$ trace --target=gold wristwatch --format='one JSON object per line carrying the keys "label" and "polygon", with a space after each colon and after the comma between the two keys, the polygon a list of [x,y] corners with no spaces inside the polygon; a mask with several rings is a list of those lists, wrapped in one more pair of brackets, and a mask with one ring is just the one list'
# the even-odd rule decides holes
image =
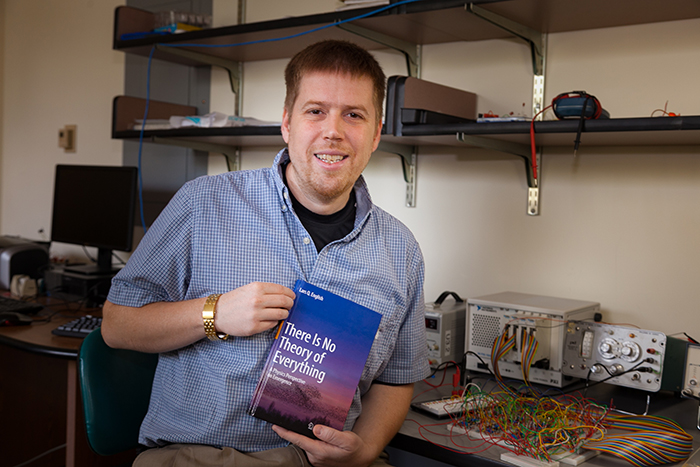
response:
{"label": "gold wristwatch", "polygon": [[221,294],[213,294],[208,296],[203,308],[202,315],[205,333],[208,338],[213,341],[222,340],[226,340],[229,336],[228,334],[217,332],[214,324],[214,320],[216,313],[216,306]]}

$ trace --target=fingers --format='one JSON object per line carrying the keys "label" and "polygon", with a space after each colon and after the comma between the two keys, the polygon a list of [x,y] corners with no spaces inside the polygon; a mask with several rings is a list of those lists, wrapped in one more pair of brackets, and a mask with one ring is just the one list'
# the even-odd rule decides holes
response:
{"label": "fingers", "polygon": [[315,440],[273,424],[273,429],[279,436],[306,451],[308,457],[312,465],[327,466],[343,466],[361,464],[363,444],[358,435],[351,431],[340,431],[327,426],[319,425],[314,426],[313,434],[320,439]]}
{"label": "fingers", "polygon": [[[304,450],[312,457],[324,457],[328,456],[328,452],[335,448],[328,445],[323,441],[313,439],[277,425],[273,425],[272,428],[280,437]],[[314,429],[314,434],[316,434],[316,429]]]}
{"label": "fingers", "polygon": [[288,318],[288,310],[292,307],[295,296],[293,290],[278,284],[254,282],[241,287],[222,295],[218,302],[215,323],[217,330],[235,336],[248,336],[268,330],[276,326],[279,321]]}
{"label": "fingers", "polygon": [[295,296],[294,292],[290,289],[279,284],[267,283],[252,283],[243,287],[244,292],[252,307],[259,310],[267,319],[274,320],[286,319],[288,314],[288,310],[292,307]]}

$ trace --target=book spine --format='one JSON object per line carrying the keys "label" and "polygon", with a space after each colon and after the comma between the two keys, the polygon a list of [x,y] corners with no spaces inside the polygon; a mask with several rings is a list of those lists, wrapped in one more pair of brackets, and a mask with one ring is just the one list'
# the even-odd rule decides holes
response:
{"label": "book spine", "polygon": [[[250,415],[254,415],[264,391],[266,385],[269,379],[269,373],[272,365],[275,352],[279,347],[280,343],[279,336],[285,322],[284,320],[279,323],[275,336],[275,339],[270,349],[261,377],[260,381],[256,388],[248,411]],[[296,304],[290,310],[289,315],[290,315]]]}

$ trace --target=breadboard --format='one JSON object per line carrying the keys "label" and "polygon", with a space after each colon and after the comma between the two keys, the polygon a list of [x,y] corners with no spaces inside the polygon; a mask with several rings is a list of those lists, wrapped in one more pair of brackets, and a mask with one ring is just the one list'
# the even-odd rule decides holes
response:
{"label": "breadboard", "polygon": [[502,453],[500,457],[503,461],[516,465],[519,467],[559,467],[559,462],[557,461],[545,462],[547,461],[541,461],[531,458],[524,456],[519,456],[514,454],[508,453]]}
{"label": "breadboard", "polygon": [[[600,454],[600,451],[586,450],[578,454],[572,453],[551,454],[552,462],[541,461],[527,456],[520,456],[510,453],[501,453],[501,460],[514,464],[520,467],[558,467],[560,462],[561,463],[573,466],[577,466]],[[466,429],[459,424],[452,424],[447,427],[447,431],[453,434],[468,434],[471,439],[484,440],[492,444],[507,448],[513,447],[502,439],[483,434],[479,431],[475,429],[464,430]]]}
{"label": "breadboard", "polygon": [[438,399],[429,401],[413,403],[411,406],[416,410],[427,414],[437,418],[446,418],[452,415],[455,416],[459,416],[463,411],[463,399]]}

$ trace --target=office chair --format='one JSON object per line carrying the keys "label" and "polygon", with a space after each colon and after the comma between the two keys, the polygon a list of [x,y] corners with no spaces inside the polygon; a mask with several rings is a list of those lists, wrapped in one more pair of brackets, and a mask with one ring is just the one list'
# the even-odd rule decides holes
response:
{"label": "office chair", "polygon": [[138,435],[141,423],[147,411],[158,355],[110,348],[105,343],[101,334],[101,329],[97,328],[86,337],[80,348],[78,358],[78,370],[87,436],[91,450],[100,455],[107,456],[130,450],[138,447]]}

